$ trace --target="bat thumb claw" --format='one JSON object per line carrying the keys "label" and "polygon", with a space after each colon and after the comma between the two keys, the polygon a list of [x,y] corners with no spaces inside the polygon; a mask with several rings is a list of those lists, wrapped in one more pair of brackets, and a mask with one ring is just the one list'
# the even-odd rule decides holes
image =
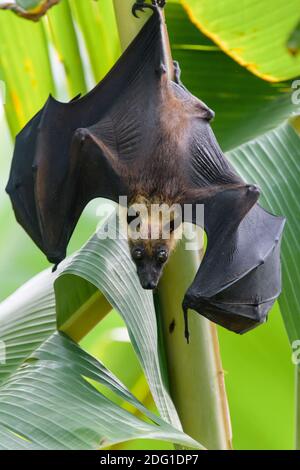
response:
{"label": "bat thumb claw", "polygon": [[188,307],[184,305],[183,304],[184,321],[184,334],[187,344],[189,344],[190,335],[189,331],[188,320]]}
{"label": "bat thumb claw", "polygon": [[52,263],[53,263],[52,273],[56,272],[58,267],[61,262],[63,258],[59,259],[54,259],[48,260]]}
{"label": "bat thumb claw", "polygon": [[52,273],[56,272],[56,271],[58,267],[58,263],[54,265],[52,269]]}

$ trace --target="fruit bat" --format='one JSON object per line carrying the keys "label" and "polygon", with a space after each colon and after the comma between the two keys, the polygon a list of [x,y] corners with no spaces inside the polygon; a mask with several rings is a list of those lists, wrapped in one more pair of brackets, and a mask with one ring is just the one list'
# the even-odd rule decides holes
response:
{"label": "fruit bat", "polygon": [[[191,205],[192,209],[183,221],[198,223],[195,210],[198,204],[204,204],[204,228],[208,237],[207,250],[194,281],[184,296],[183,305],[185,324],[185,335],[188,340],[187,309],[191,308],[213,321],[237,333],[242,333],[265,321],[269,310],[280,293],[281,285],[280,262],[280,241],[285,219],[270,214],[257,204],[259,191],[256,186],[245,183],[226,159],[217,142],[209,123],[214,116],[213,111],[187,90],[181,82],[179,65],[174,62],[174,77],[169,77],[162,29],[163,19],[160,8],[164,5],[164,1],[147,4],[139,1],[132,7],[135,15],[146,7],[152,8],[153,13],[138,35],[105,78],[91,92],[68,103],[60,103],[50,95],[46,103],[17,136],[10,176],[7,188],[18,221],[51,262],[57,264],[65,258],[67,245],[84,208],[93,198],[102,197],[118,202],[120,195],[127,195],[130,206],[142,202],[148,210],[153,203]],[[129,238],[129,247],[142,287],[152,290],[156,287],[164,266],[174,245],[175,217],[169,223],[170,239],[164,239],[159,228],[157,237]],[[151,216],[149,222],[139,221],[140,231],[147,232],[152,226]],[[131,224],[140,214],[130,215],[128,210],[127,224]]]}

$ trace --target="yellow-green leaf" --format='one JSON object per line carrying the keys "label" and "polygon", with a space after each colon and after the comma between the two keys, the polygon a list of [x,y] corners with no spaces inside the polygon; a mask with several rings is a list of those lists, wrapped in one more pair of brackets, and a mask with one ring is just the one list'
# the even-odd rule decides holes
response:
{"label": "yellow-green leaf", "polygon": [[201,31],[214,41],[225,52],[246,68],[263,79],[274,82],[289,79],[298,75],[300,68],[300,57],[293,57],[286,48],[286,41],[299,19],[300,7],[298,0],[288,0],[284,2],[280,0],[244,0],[238,3],[234,0],[181,0],[191,19]]}

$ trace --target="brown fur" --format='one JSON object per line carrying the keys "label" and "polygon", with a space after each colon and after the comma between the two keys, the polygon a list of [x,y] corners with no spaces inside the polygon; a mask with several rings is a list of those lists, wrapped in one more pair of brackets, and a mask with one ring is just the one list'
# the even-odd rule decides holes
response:
{"label": "brown fur", "polygon": [[[132,204],[143,204],[147,209],[147,213],[148,217],[146,221],[141,217],[141,230],[143,237],[136,240],[131,238],[129,232],[128,234],[129,242],[131,246],[135,245],[142,244],[146,252],[151,257],[159,247],[163,247],[167,248],[170,253],[176,245],[176,240],[173,232],[169,233],[169,238],[163,238],[162,229],[163,231],[162,222],[162,217],[159,218],[159,224],[156,228],[158,234],[158,238],[152,237],[152,230],[154,230],[154,226],[157,221],[153,221],[151,207],[154,203],[156,205],[167,204],[166,201],[162,201],[159,197],[155,196],[151,199],[147,199],[145,196],[139,195],[132,201]],[[171,221],[174,217],[174,214],[171,213]]]}
{"label": "brown fur", "polygon": [[199,188],[193,187],[187,177],[187,169],[185,163],[185,149],[189,147],[187,140],[191,132],[191,121],[202,113],[200,103],[196,98],[185,99],[178,93],[170,81],[164,75],[161,82],[160,119],[157,125],[161,132],[157,133],[157,141],[148,160],[143,160],[141,166],[137,165],[126,169],[129,201],[129,205],[136,204],[143,204],[147,207],[149,220],[148,235],[147,239],[132,240],[129,235],[129,245],[142,244],[148,255],[152,256],[156,249],[160,246],[166,247],[170,253],[175,246],[176,242],[173,232],[169,239],[152,239],[150,231],[152,222],[150,210],[151,204],[167,204],[170,208],[174,203],[182,206],[187,203],[203,200],[213,195],[220,190],[220,186]]}

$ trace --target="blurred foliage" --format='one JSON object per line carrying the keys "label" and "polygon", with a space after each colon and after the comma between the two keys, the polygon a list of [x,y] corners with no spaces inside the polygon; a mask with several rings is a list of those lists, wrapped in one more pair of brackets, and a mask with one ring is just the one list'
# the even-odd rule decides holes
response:
{"label": "blurred foliage", "polygon": [[277,304],[270,314],[268,322],[255,330],[240,336],[231,333],[222,328],[218,328],[221,351],[233,430],[233,444],[235,449],[258,449],[262,450],[271,449],[293,449],[294,445],[294,366],[291,361],[291,352]]}
{"label": "blurred foliage", "polygon": [[211,0],[181,0],[192,21],[199,27],[199,29],[218,44],[222,50],[250,71],[267,81],[275,82],[293,78],[299,74],[300,64],[300,58],[292,57],[286,48],[286,40],[295,25],[295,14],[299,13],[299,0],[288,0],[284,2],[280,0],[273,0],[271,8],[269,0],[243,0],[242,5],[238,6],[236,0]]}
{"label": "blurred foliage", "polygon": [[[0,219],[1,223],[0,244],[0,299],[4,298],[27,279],[48,265],[43,256],[15,221],[8,199],[4,193],[12,152],[12,143],[8,129],[15,135],[20,128],[43,104],[49,92],[55,93],[59,99],[66,100],[79,92],[83,93],[102,77],[119,55],[120,49],[110,0],[93,1],[83,0],[62,0],[61,5],[55,8],[40,22],[36,24],[21,19],[8,12],[0,12],[0,77],[6,84],[6,122],[2,119],[0,130]],[[169,0],[166,14],[174,58],[180,61],[183,72],[183,80],[189,89],[206,102],[216,111],[214,129],[224,149],[230,149],[272,129],[285,120],[292,112],[288,83],[271,84],[255,76],[227,55],[222,50],[236,59],[239,63],[250,62],[256,64],[252,71],[269,79],[283,80],[298,74],[300,64],[286,54],[280,53],[286,44],[287,34],[293,27],[290,11],[294,1],[285,2],[280,8],[266,6],[264,2],[256,2],[251,15],[246,18],[244,9],[239,5],[239,20],[232,18],[237,6],[230,8],[226,23],[221,1],[211,6],[206,2],[182,1],[203,31],[217,42],[212,41],[191,24],[178,1]],[[287,337],[276,305],[267,324],[241,337],[220,328],[219,333],[233,428],[234,445],[238,449],[288,449],[293,447],[293,369]],[[144,402],[150,403],[149,389],[129,342],[116,339],[125,326],[115,312],[102,322],[81,342],[89,352],[102,360]],[[94,232],[97,221],[95,201],[85,210],[72,240],[70,252],[78,248]],[[262,34],[248,34],[255,21],[259,21]],[[153,443],[137,442],[135,448],[149,445],[152,449]],[[236,41],[243,41],[244,49],[236,45]],[[156,443],[157,447],[166,448],[166,444]],[[235,24],[243,34],[237,35]],[[269,61],[270,56],[275,57],[274,63]],[[212,21],[212,10],[217,21]],[[272,25],[272,32],[265,28]],[[134,448],[132,441],[127,448]],[[224,29],[228,25],[227,37]]]}
{"label": "blurred foliage", "polygon": [[273,84],[260,79],[241,66],[229,57],[207,37],[198,30],[196,26],[191,23],[178,1],[172,0],[166,10],[167,23],[174,58],[179,61],[182,71],[182,81],[195,95],[200,97],[215,111],[216,116],[212,124],[217,137],[224,151],[240,145],[247,141],[272,129],[283,122],[297,108],[291,103],[290,94],[290,84],[285,82]]}
{"label": "blurred foliage", "polygon": [[[123,321],[117,312],[113,311],[84,338],[80,343],[83,348],[89,351],[90,354],[99,359],[106,365],[108,369],[114,372],[123,383],[125,383],[135,396],[139,400],[152,411],[156,410],[154,402],[149,390],[149,387],[136,355],[129,340],[128,334]],[[159,441],[147,440],[130,441],[128,444],[124,443],[117,446],[118,450],[127,448],[142,449],[172,449],[174,445]]]}
{"label": "blurred foliage", "polygon": [[298,55],[300,48],[300,21],[299,21],[291,33],[289,37],[286,45],[289,52],[294,56]]}

